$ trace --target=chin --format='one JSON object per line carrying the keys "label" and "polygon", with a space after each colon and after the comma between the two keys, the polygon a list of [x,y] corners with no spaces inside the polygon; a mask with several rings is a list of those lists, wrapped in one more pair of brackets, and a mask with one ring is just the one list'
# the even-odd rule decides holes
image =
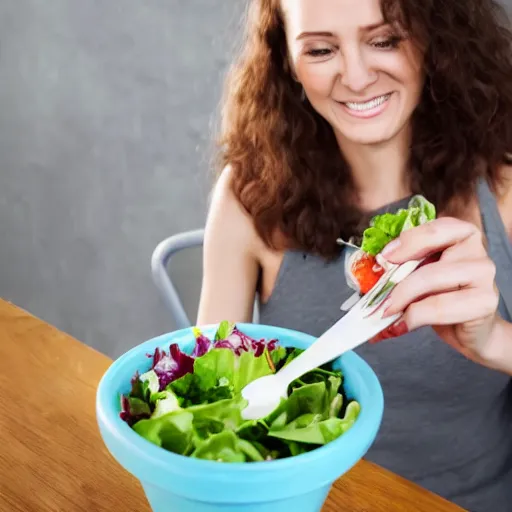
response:
{"label": "chin", "polygon": [[360,130],[355,130],[340,132],[342,137],[354,144],[367,145],[378,145],[386,143],[394,138],[397,134],[399,130],[379,129],[381,130],[369,129],[358,129]]}

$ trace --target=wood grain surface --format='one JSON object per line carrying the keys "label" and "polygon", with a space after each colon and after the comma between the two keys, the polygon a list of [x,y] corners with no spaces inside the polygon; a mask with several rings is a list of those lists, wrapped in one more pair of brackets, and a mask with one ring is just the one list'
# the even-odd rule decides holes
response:
{"label": "wood grain surface", "polygon": [[[99,434],[95,416],[95,391],[100,378],[111,363],[110,359],[17,307],[0,299],[0,512],[150,512],[141,487],[133,477],[122,469],[108,453]],[[365,461],[361,461],[352,470],[336,483],[324,508],[324,512],[462,512],[460,508],[393,474]]]}

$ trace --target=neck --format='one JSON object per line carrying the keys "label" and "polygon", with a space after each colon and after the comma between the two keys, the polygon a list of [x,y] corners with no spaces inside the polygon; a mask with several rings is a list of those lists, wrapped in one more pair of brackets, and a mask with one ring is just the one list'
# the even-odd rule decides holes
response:
{"label": "neck", "polygon": [[411,194],[407,177],[409,166],[409,136],[401,134],[389,141],[373,145],[362,145],[338,136],[338,143],[345,159],[351,168],[359,205],[363,210],[372,211],[404,198]]}

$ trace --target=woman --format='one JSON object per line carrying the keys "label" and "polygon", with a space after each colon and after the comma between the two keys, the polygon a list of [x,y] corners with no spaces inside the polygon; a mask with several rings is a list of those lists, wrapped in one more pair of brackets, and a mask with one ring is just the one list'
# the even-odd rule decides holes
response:
{"label": "woman", "polygon": [[404,312],[403,320],[382,336],[393,340],[364,346],[356,350],[375,368],[384,388],[386,409],[380,434],[366,457],[475,512],[506,512],[512,510],[512,201],[511,169],[506,154],[512,147],[512,94],[511,33],[501,25],[501,11],[492,0],[382,0],[253,0],[248,17],[245,50],[231,72],[223,114],[221,168],[207,222],[204,252],[204,280],[197,323],[250,321],[256,293],[261,298],[260,323],[283,326],[319,335],[341,317],[340,306],[352,293],[345,279],[343,250],[335,240],[359,234],[373,213],[403,208],[412,194],[421,193],[438,207],[439,219],[409,231],[383,250],[385,258],[396,263],[441,252],[439,260],[417,270],[392,292],[389,313]]}

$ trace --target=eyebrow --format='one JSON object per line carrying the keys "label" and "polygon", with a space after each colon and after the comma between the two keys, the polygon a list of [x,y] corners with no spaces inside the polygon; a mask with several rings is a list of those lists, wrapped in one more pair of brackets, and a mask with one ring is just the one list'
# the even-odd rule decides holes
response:
{"label": "eyebrow", "polygon": [[[334,33],[327,31],[306,31],[301,33],[297,36],[296,40],[300,40],[305,38],[314,36],[315,37],[334,37]],[[388,24],[385,20],[377,23],[361,27],[360,28],[361,31],[372,31],[377,29]]]}

